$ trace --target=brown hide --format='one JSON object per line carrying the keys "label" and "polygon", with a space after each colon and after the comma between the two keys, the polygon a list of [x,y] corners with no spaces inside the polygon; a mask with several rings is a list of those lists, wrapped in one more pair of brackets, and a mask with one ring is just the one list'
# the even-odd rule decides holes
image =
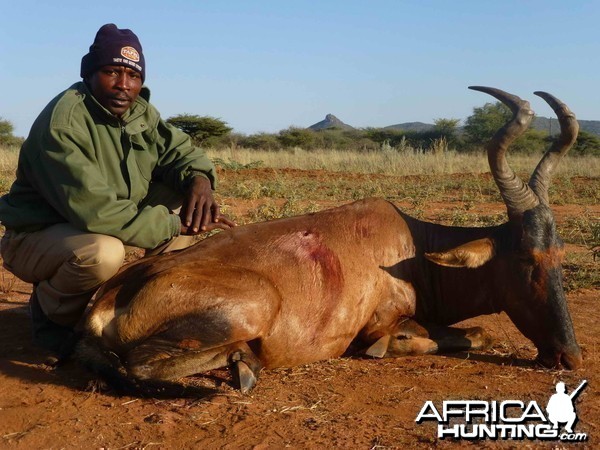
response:
{"label": "brown hide", "polygon": [[88,328],[104,336],[112,349],[127,350],[163,328],[165,323],[198,311],[218,310],[224,313],[234,334],[241,329],[239,340],[260,340],[257,355],[265,367],[289,366],[339,356],[374,315],[393,326],[399,316],[411,317],[415,310],[415,294],[410,283],[394,277],[382,269],[414,257],[413,239],[403,219],[391,204],[381,199],[367,199],[330,210],[308,215],[239,227],[222,232],[182,252],[143,260],[124,270],[105,287],[104,293],[95,304],[88,319]]}

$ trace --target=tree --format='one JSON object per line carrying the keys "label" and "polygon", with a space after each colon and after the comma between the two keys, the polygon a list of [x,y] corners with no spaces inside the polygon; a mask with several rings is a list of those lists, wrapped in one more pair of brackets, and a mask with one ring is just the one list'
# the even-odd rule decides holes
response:
{"label": "tree", "polygon": [[167,118],[167,122],[183,131],[192,137],[194,143],[198,145],[207,144],[211,138],[218,138],[231,132],[232,128],[225,122],[220,119],[209,116],[202,116],[185,114]]}
{"label": "tree", "polygon": [[[480,148],[488,142],[498,130],[504,126],[512,117],[512,113],[508,107],[499,101],[495,103],[487,103],[482,107],[474,108],[473,114],[466,119],[464,128],[466,147],[467,150]],[[547,147],[549,138],[547,132],[533,129],[530,128],[520,137],[515,141],[511,147],[511,151],[515,153],[535,154],[543,152]]]}
{"label": "tree", "polygon": [[551,142],[551,138],[547,132],[530,128],[522,136],[517,139],[511,147],[511,151],[515,153],[528,154],[530,155],[541,154],[547,150]]}
{"label": "tree", "polygon": [[480,146],[485,144],[512,116],[511,110],[500,101],[495,103],[487,103],[482,107],[477,107],[473,109],[473,114],[465,120],[464,132],[468,143],[474,146]]}
{"label": "tree", "polygon": [[442,136],[448,139],[452,139],[456,135],[458,128],[458,124],[460,123],[460,119],[446,119],[440,118],[434,120],[434,130]]}
{"label": "tree", "polygon": [[306,150],[312,148],[315,138],[315,132],[309,129],[294,127],[293,126],[279,132],[278,138],[283,148],[290,148],[299,147]]}
{"label": "tree", "polygon": [[439,152],[443,149],[444,151],[451,147],[456,148],[462,145],[461,139],[458,126],[461,120],[452,118],[448,119],[440,118],[434,120],[434,127],[432,131],[440,136],[432,141],[432,146],[437,154]]}
{"label": "tree", "polygon": [[13,134],[14,130],[14,126],[11,122],[0,117],[0,145],[10,146],[14,146],[22,144],[22,139],[14,136]]}

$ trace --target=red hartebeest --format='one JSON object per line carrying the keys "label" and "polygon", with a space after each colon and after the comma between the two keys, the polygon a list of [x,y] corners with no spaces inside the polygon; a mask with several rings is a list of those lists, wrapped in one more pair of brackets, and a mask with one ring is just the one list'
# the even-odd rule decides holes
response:
{"label": "red hartebeest", "polygon": [[538,349],[538,360],[548,367],[578,368],[582,361],[562,287],[561,262],[563,249],[548,202],[548,187],[553,169],[575,141],[579,127],[575,117],[563,103],[547,93],[535,92],[549,103],[560,120],[561,135],[538,164],[528,184],[520,180],[507,163],[505,155],[511,142],[527,129],[533,116],[527,101],[493,88],[471,87],[494,96],[512,109],[513,117],[493,138],[487,148],[490,168],[508,210],[508,223],[486,228],[449,227],[416,220],[383,199],[368,199],[317,213],[237,227],[222,232],[180,252],[143,259],[129,266],[107,283],[85,321],[85,335],[76,348],[76,355],[108,377],[140,383],[174,379],[229,365],[243,392],[253,388],[260,369],[294,365],[341,356],[353,341],[363,342],[367,355],[382,357],[482,348],[491,342],[481,328],[459,329],[448,326],[474,316],[505,311],[517,327]]}

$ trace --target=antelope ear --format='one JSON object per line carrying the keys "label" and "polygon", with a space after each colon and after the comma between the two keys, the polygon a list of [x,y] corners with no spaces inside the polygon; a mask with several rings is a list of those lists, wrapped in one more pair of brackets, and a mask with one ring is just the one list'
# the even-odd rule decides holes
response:
{"label": "antelope ear", "polygon": [[485,237],[484,239],[474,240],[444,252],[434,253],[426,253],[425,257],[429,260],[439,265],[449,267],[478,268],[493,258],[495,254],[495,244],[493,240]]}

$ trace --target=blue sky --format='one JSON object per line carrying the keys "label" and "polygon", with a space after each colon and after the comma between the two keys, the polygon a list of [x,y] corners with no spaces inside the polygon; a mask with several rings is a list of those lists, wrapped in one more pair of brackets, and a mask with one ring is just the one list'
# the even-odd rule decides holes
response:
{"label": "blue sky", "polygon": [[152,100],[164,118],[183,113],[220,117],[241,133],[274,132],[292,126],[308,126],[323,119],[330,112],[354,127],[382,126],[411,121],[433,122],[437,118],[463,119],[492,98],[466,88],[473,84],[499,87],[530,100],[538,115],[551,116],[551,110],[531,92],[545,89],[568,103],[580,119],[600,120],[600,72],[599,41],[600,5],[598,1],[513,0],[491,1],[392,0],[251,1],[133,0],[125,2],[41,1],[22,0],[3,7],[0,17],[0,116],[15,124],[15,135],[26,136],[35,117],[52,97],[79,79],[80,62],[101,25],[111,22],[134,31],[142,42],[147,64],[146,83],[152,91]]}

